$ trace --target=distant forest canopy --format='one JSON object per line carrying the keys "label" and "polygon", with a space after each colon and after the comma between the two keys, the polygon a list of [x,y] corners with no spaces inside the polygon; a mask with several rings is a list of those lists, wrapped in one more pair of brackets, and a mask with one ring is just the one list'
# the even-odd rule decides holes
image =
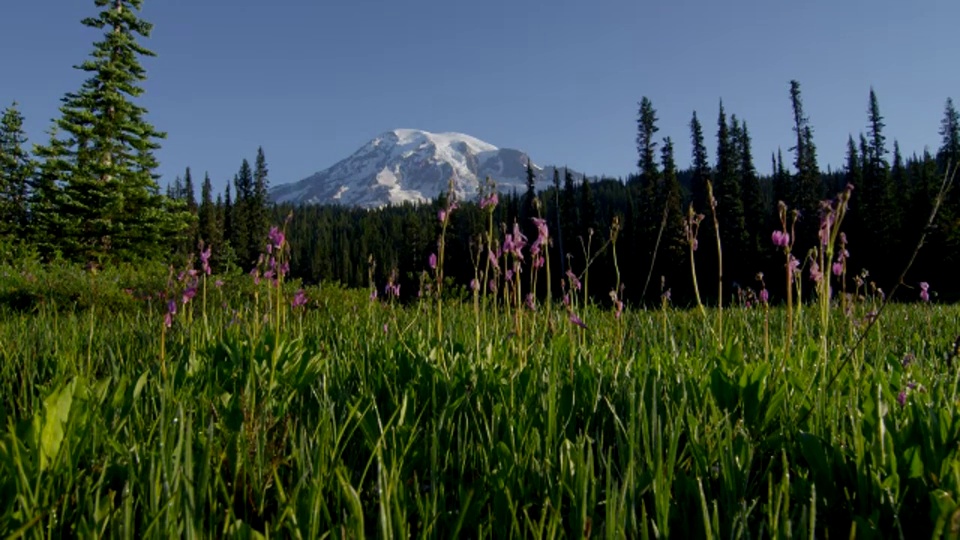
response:
{"label": "distant forest canopy", "polygon": [[[624,180],[605,178],[576,184],[570,174],[557,173],[552,189],[503,194],[492,215],[499,243],[516,222],[531,240],[537,235],[531,217],[541,216],[550,224],[552,292],[560,291],[567,269],[587,282],[593,299],[607,302],[619,276],[627,302],[657,304],[666,291],[676,305],[692,302],[691,256],[684,228],[689,210],[706,215],[699,228],[695,258],[701,297],[715,302],[718,286],[716,234],[708,204],[707,181],[713,185],[722,248],[725,301],[731,303],[760,289],[759,272],[775,302],[785,293],[785,258],[770,238],[773,231],[782,229],[778,203],[784,201],[788,215],[798,210],[794,251],[808,280],[810,261],[804,257],[816,243],[821,203],[852,184],[851,209],[842,227],[849,245],[844,275],[832,278],[852,293],[877,294],[891,289],[922,235],[949,163],[960,162],[960,115],[948,98],[940,128],[941,144],[937,154],[903,156],[896,140],[889,149],[876,94],[871,90],[868,103],[869,132],[849,139],[844,171],[820,171],[811,126],[803,111],[799,84],[792,80],[790,90],[797,139],[787,158],[781,151],[771,157],[766,175],[756,170],[747,123],[719,108],[713,159],[708,153],[703,124],[695,112],[689,124],[693,163],[689,169],[677,171],[671,138],[657,139],[657,114],[648,98],[641,100],[637,122],[638,173]],[[23,240],[45,258],[62,257],[83,263],[177,256],[181,259],[199,250],[200,242],[212,248],[215,268],[247,271],[255,265],[269,226],[285,222],[292,251],[290,276],[311,283],[333,281],[352,287],[383,287],[391,274],[397,276],[404,300],[416,296],[430,254],[435,252],[440,228],[436,213],[445,203],[441,200],[369,210],[336,206],[269,205],[268,170],[264,151],[259,148],[253,166],[245,159],[224,192],[214,195],[209,175],[203,179],[198,200],[190,168],[169,186],[160,204],[173,232],[135,251],[114,249],[112,240],[101,241],[82,230],[50,229],[50,213],[84,222],[85,215],[59,197],[76,183],[74,174],[51,178],[52,158],[39,145],[32,156],[23,151],[22,119],[13,106],[3,114],[0,154],[5,243]],[[956,187],[948,193],[900,298],[915,299],[919,282],[928,282],[940,300],[953,301],[960,297],[960,286],[953,277],[960,253],[960,199]],[[444,273],[462,295],[485,257],[488,214],[474,201],[461,201],[448,230]],[[615,242],[611,231],[615,218],[619,221]],[[547,287],[542,278],[537,293],[544,295]]]}
{"label": "distant forest canopy", "polygon": [[[843,224],[849,255],[834,282],[849,293],[874,294],[891,290],[924,231],[927,241],[906,281],[901,300],[916,299],[922,281],[943,301],[960,299],[960,283],[955,277],[960,250],[960,192],[950,189],[931,228],[925,227],[949,165],[960,163],[960,116],[949,98],[939,130],[941,144],[936,154],[903,155],[895,139],[890,144],[876,94],[871,88],[867,105],[868,131],[848,140],[844,170],[823,172],[818,164],[812,125],[803,108],[799,82],[789,82],[795,141],[789,149],[772,154],[763,174],[755,164],[748,124],[720,107],[715,122],[704,126],[695,111],[689,123],[693,161],[689,170],[677,170],[671,138],[659,139],[656,112],[649,98],[642,98],[637,117],[637,173],[626,179],[604,179],[575,183],[570,175],[555,174],[553,188],[537,193],[531,180],[525,193],[505,193],[491,213],[497,229],[494,251],[515,222],[532,241],[537,234],[532,218],[540,216],[549,223],[551,291],[559,292],[567,270],[580,278],[596,300],[607,302],[618,281],[624,285],[622,299],[656,305],[667,291],[674,303],[687,304],[692,299],[691,252],[686,229],[689,213],[706,214],[699,227],[695,260],[701,296],[715,301],[718,293],[717,232],[709,205],[708,186],[712,186],[723,259],[724,303],[758,287],[760,272],[775,302],[785,289],[785,257],[770,237],[781,225],[780,200],[788,219],[797,210],[794,250],[808,281],[810,261],[805,256],[816,243],[821,203],[850,185],[854,187],[849,214]],[[104,31],[87,61],[77,66],[88,78],[77,91],[65,95],[47,141],[29,148],[16,102],[2,112],[0,137],[0,252],[7,260],[32,254],[46,261],[60,259],[91,265],[140,260],[182,261],[202,245],[212,248],[214,266],[225,271],[247,271],[255,265],[270,225],[285,223],[292,248],[291,276],[309,283],[333,281],[352,287],[383,287],[391,274],[398,277],[403,299],[415,296],[441,230],[437,215],[444,201],[364,210],[331,206],[272,206],[268,200],[269,174],[263,149],[258,150],[253,167],[246,159],[223,193],[214,195],[209,175],[202,182],[199,201],[190,168],[162,193],[157,181],[155,151],[164,135],[146,121],[147,111],[136,102],[147,76],[138,58],[154,55],[137,42],[150,34],[151,25],[138,17],[139,1],[118,0],[82,24]],[[475,202],[461,201],[448,227],[444,271],[454,286],[446,290],[464,293],[487,252],[488,211]],[[706,130],[716,134],[713,155],[708,152]],[[537,295],[548,290],[542,278]]]}

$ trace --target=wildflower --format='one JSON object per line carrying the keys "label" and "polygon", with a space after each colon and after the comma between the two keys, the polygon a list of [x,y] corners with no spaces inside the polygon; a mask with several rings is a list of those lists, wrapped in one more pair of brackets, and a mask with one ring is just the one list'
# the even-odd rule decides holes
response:
{"label": "wildflower", "polygon": [[536,309],[535,301],[534,296],[532,293],[528,293],[525,298],[525,303],[526,307],[530,309],[531,311],[535,311]]}
{"label": "wildflower", "polygon": [[771,237],[774,246],[784,248],[789,246],[790,240],[790,234],[779,230],[774,230]]}
{"label": "wildflower", "polygon": [[371,302],[376,301],[377,297],[377,290],[374,288],[372,288],[371,291],[370,296],[369,298]]}
{"label": "wildflower", "polygon": [[384,334],[388,334],[388,328],[389,330],[388,323],[384,323],[382,328],[384,333]]}
{"label": "wildflower", "polygon": [[437,265],[437,255],[434,253],[429,254],[428,263],[429,267],[433,270],[436,269]]}
{"label": "wildflower", "polygon": [[545,219],[539,218],[531,218],[537,228],[538,232],[538,237],[537,241],[541,243],[547,240],[549,234],[549,230]]}
{"label": "wildflower", "polygon": [[187,304],[191,299],[195,297],[197,291],[196,287],[189,287],[185,289],[182,295],[182,304]]}
{"label": "wildflower", "polygon": [[791,272],[791,273],[796,272],[799,268],[800,264],[798,259],[797,259],[792,255],[790,255],[788,266]]}
{"label": "wildflower", "polygon": [[764,288],[760,290],[759,297],[760,301],[764,304],[767,304],[769,300],[769,294],[768,289]]}
{"label": "wildflower", "polygon": [[898,403],[901,407],[905,406],[906,402],[907,394],[905,390],[901,390],[898,394],[896,399]]}
{"label": "wildflower", "polygon": [[581,283],[575,274],[571,270],[567,270],[566,274],[569,280],[571,289],[574,290],[581,290]]}
{"label": "wildflower", "polygon": [[822,272],[820,270],[819,265],[815,261],[811,261],[811,265],[809,270],[810,278],[813,281],[819,283],[823,276]]}
{"label": "wildflower", "polygon": [[168,301],[168,310],[165,316],[164,322],[166,327],[168,328],[172,327],[173,317],[177,312],[177,303],[173,300]]}
{"label": "wildflower", "polygon": [[929,289],[929,284],[926,282],[922,282],[919,284],[921,290],[920,297],[923,302],[930,302]]}
{"label": "wildflower", "polygon": [[211,268],[209,264],[209,260],[211,255],[210,247],[208,247],[203,251],[201,251],[200,256],[203,271],[207,276],[211,275]]}
{"label": "wildflower", "polygon": [[285,235],[277,226],[272,226],[269,232],[268,237],[272,245],[278,249],[282,247],[285,241]]}
{"label": "wildflower", "polygon": [[506,272],[505,278],[507,282],[511,281],[513,276],[514,272],[512,269],[508,269]]}
{"label": "wildflower", "polygon": [[447,213],[445,209],[440,209],[438,212],[438,220],[442,223],[446,221]]}
{"label": "wildflower", "polygon": [[498,289],[497,286],[496,282],[494,279],[490,279],[488,285],[490,292],[495,293],[496,293]]}
{"label": "wildflower", "polygon": [[[522,252],[523,249],[526,245],[527,239],[522,233],[517,223],[514,223],[513,233],[512,236],[509,234],[505,235],[504,251],[510,252],[518,259],[522,261],[524,258]],[[508,239],[510,240],[508,249],[507,245]]]}
{"label": "wildflower", "polygon": [[223,280],[219,279],[217,279],[214,284],[217,289],[218,287],[218,289],[222,287],[224,283]]}
{"label": "wildflower", "polygon": [[491,266],[495,269],[499,269],[499,261],[498,263],[499,256],[497,252],[488,248],[488,260]]}
{"label": "wildflower", "polygon": [[493,192],[489,195],[481,199],[480,206],[481,209],[491,208],[491,210],[497,206],[498,202],[498,196],[497,192]]}
{"label": "wildflower", "polygon": [[615,313],[615,318],[618,319],[621,317],[623,311],[624,305],[625,304],[619,299],[614,302],[615,310],[614,315]]}
{"label": "wildflower", "polygon": [[843,264],[839,261],[837,261],[833,263],[832,267],[832,271],[835,276],[839,276],[842,274],[843,270]]}
{"label": "wildflower", "polygon": [[295,294],[291,302],[291,306],[294,308],[302,307],[302,306],[306,305],[308,300],[305,291],[301,287]]}
{"label": "wildflower", "polygon": [[254,268],[250,271],[250,275],[254,278],[253,279],[255,285],[259,285],[260,281],[260,273],[258,268]]}
{"label": "wildflower", "polygon": [[479,288],[479,284],[478,280],[475,278],[470,281],[470,289],[473,291],[477,291]]}
{"label": "wildflower", "polygon": [[586,325],[573,311],[570,311],[569,318],[570,322],[584,329],[588,329]]}
{"label": "wildflower", "polygon": [[836,219],[836,211],[833,207],[832,203],[828,201],[821,202],[824,213],[821,219],[818,234],[821,246],[826,246],[830,239],[831,231]]}

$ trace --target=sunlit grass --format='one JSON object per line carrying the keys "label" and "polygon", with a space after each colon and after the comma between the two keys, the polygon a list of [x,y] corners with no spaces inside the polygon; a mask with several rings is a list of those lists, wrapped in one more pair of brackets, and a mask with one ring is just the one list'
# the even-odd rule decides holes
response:
{"label": "sunlit grass", "polygon": [[[197,537],[277,535],[293,537],[492,537],[515,536],[693,537],[845,535],[926,537],[954,520],[960,488],[957,365],[951,354],[960,328],[960,308],[934,305],[891,305],[830,388],[824,387],[829,367],[864,330],[873,299],[830,312],[828,360],[822,360],[821,312],[812,306],[795,310],[725,307],[723,343],[717,343],[713,310],[626,310],[618,317],[608,306],[576,306],[586,329],[572,324],[564,310],[478,308],[473,302],[444,302],[439,337],[435,299],[404,306],[331,286],[307,289],[308,305],[293,309],[295,283],[279,289],[264,280],[257,295],[249,277],[241,276],[208,291],[207,308],[190,301],[164,332],[165,302],[136,299],[110,309],[39,302],[26,311],[4,308],[0,323],[0,420],[0,532],[33,536]],[[166,372],[160,369],[161,338],[165,340]],[[793,345],[784,344],[791,318]]]}

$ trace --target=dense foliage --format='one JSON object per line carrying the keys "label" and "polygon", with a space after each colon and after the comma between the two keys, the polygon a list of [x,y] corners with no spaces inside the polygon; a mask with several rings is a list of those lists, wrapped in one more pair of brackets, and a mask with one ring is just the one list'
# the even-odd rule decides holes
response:
{"label": "dense foliage", "polygon": [[831,536],[888,537],[902,533],[925,538],[950,526],[960,509],[960,430],[955,359],[960,310],[935,304],[892,307],[871,327],[882,298],[868,294],[844,310],[835,306],[825,327],[814,305],[801,306],[790,320],[783,309],[737,306],[704,313],[672,309],[621,312],[584,305],[581,288],[563,306],[506,301],[438,302],[433,295],[401,307],[391,289],[378,297],[327,285],[298,291],[278,277],[206,275],[201,265],[171,274],[116,271],[96,273],[68,266],[0,269],[0,294],[5,300],[30,290],[27,310],[0,309],[0,523],[4,535],[161,537],[369,535],[431,537],[578,536],[631,537]]}

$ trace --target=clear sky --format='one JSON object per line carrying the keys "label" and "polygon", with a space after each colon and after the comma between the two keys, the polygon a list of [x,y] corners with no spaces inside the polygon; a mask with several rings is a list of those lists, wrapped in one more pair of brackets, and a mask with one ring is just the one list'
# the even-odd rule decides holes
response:
{"label": "clear sky", "polygon": [[[245,156],[253,161],[257,147],[263,145],[274,185],[299,179],[330,166],[382,132],[399,127],[464,132],[499,146],[527,151],[537,163],[566,165],[589,174],[622,176],[636,170],[636,113],[641,96],[649,96],[658,112],[660,135],[674,137],[680,167],[689,165],[689,119],[695,109],[702,120],[713,160],[718,102],[722,97],[727,111],[749,122],[758,169],[768,173],[771,151],[792,146],[788,80],[799,79],[823,168],[842,166],[847,136],[865,130],[868,89],[876,89],[890,144],[897,138],[905,154],[939,146],[938,129],[946,97],[960,98],[960,72],[958,68],[960,7],[958,0],[748,0],[732,2],[709,0],[492,0],[469,2],[453,0],[145,0],[141,16],[156,26],[146,45],[160,56],[143,61],[149,76],[141,103],[149,109],[151,122],[169,134],[159,154],[163,185],[190,165],[198,181],[207,170],[220,191]],[[70,68],[86,58],[99,34],[78,22],[97,11],[91,0],[21,0],[4,4],[0,35],[0,108],[18,100],[32,142],[43,142],[64,93],[78,89],[84,74]]]}

